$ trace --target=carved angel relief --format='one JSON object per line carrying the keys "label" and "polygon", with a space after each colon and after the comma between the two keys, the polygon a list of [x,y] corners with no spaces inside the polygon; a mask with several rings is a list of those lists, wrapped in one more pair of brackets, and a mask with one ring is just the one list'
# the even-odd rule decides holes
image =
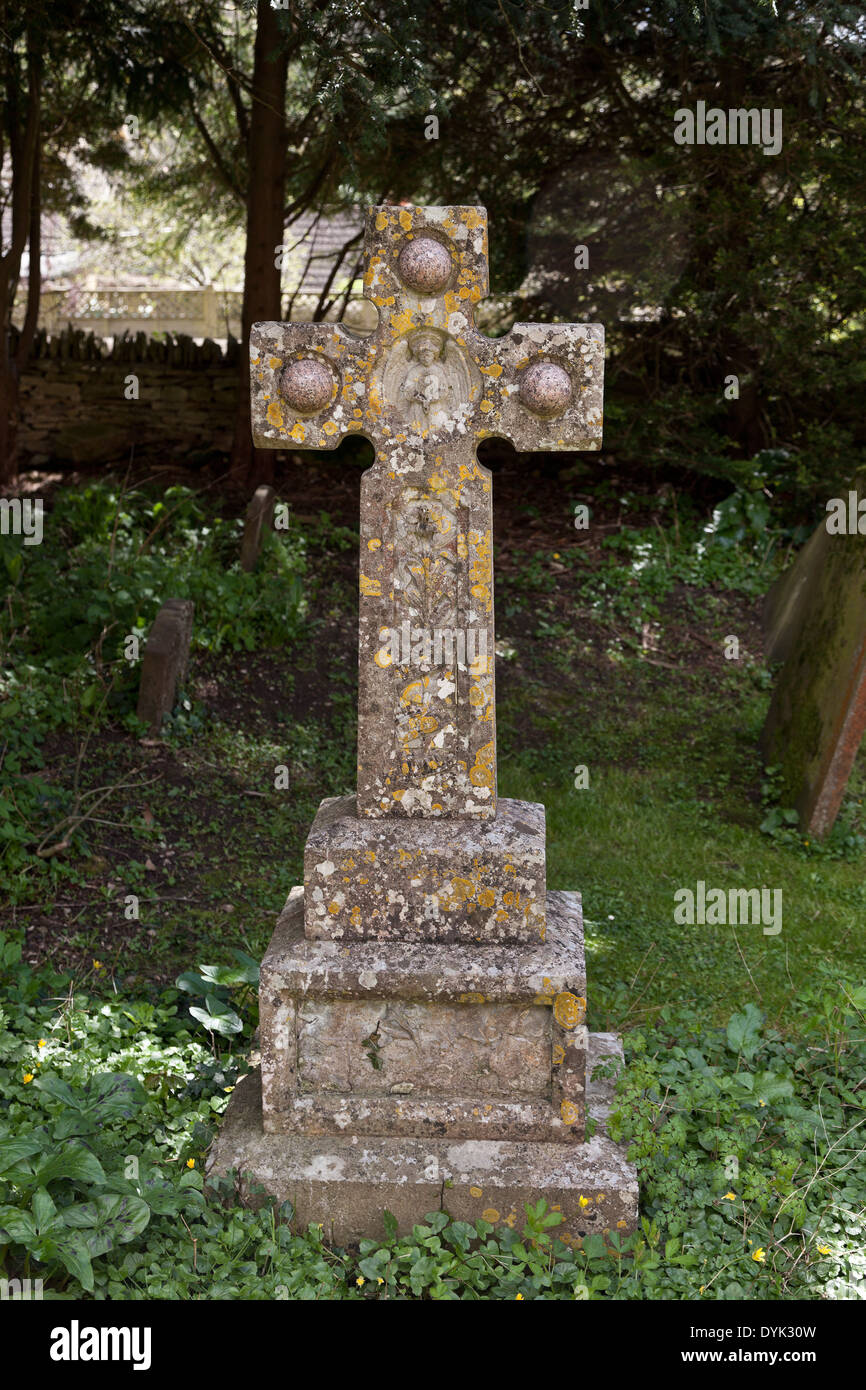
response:
{"label": "carved angel relief", "polygon": [[383,385],[385,399],[405,425],[418,433],[440,429],[454,423],[470,403],[472,384],[466,359],[453,339],[435,329],[421,328],[396,344],[385,367]]}

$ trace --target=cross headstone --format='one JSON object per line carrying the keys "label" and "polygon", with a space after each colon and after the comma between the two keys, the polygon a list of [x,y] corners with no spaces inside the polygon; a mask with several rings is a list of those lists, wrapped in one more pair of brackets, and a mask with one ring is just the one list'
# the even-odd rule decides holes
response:
{"label": "cross headstone", "polygon": [[[406,1228],[440,1203],[461,1220],[522,1221],[524,1203],[542,1198],[563,1212],[566,1241],[596,1230],[633,1228],[637,1218],[637,1174],[603,1131],[605,1092],[589,1088],[594,1061],[622,1053],[618,1038],[588,1033],[580,894],[546,891],[545,807],[496,797],[491,478],[475,457],[478,441],[498,434],[525,451],[601,447],[603,329],[596,325],[516,325],[505,337],[491,341],[474,327],[474,308],[487,289],[486,213],[480,207],[371,208],[367,221],[365,293],[378,310],[378,327],[366,338],[333,324],[257,324],[251,337],[253,435],[258,447],[332,448],[349,432],[363,432],[375,445],[375,461],[361,482],[358,795],[323,801],[305,846],[304,886],[292,889],[262,964],[260,990],[261,1076],[237,1087],[207,1171],[251,1171],[281,1200],[291,1198],[299,1221],[322,1221],[341,1244],[380,1233],[383,1207]],[[587,1106],[601,1126],[584,1144]]]}
{"label": "cross headstone", "polygon": [[508,439],[521,451],[601,448],[603,328],[599,325],[517,323],[503,339],[489,339],[474,326],[475,307],[488,290],[486,211],[478,207],[379,207],[369,210],[366,228],[364,293],[378,309],[378,328],[364,338],[337,324],[259,323],[251,336],[253,437],[257,447],[332,449],[350,432],[367,435],[375,447],[375,463],[362,480],[359,644],[358,813],[367,816],[495,816],[496,803],[493,582],[490,473],[476,459],[476,444],[494,435]]}

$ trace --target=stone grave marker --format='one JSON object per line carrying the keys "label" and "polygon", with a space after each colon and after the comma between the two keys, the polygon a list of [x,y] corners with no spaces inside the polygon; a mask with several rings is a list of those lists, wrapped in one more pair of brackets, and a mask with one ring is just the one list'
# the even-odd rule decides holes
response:
{"label": "stone grave marker", "polygon": [[148,724],[151,736],[158,735],[164,718],[174,706],[177,691],[185,680],[188,664],[194,609],[194,602],[173,597],[163,603],[149,632],[142,658],[137,717]]}
{"label": "stone grave marker", "polygon": [[784,662],[788,657],[799,632],[813,592],[826,560],[829,536],[825,525],[822,521],[799,551],[793,563],[777,579],[766,594],[762,607],[762,624],[764,636],[764,655],[768,665]]}
{"label": "stone grave marker", "polygon": [[274,488],[267,485],[261,485],[256,490],[248,505],[245,520],[240,559],[241,567],[244,571],[251,572],[255,569],[259,559],[264,534],[273,524],[276,494]]}
{"label": "stone grave marker", "polygon": [[[772,699],[761,737],[761,747],[768,764],[782,767],[782,803],[797,807],[803,832],[821,839],[834,824],[866,726],[866,537],[855,530],[846,534],[830,534],[822,522],[823,539],[804,548],[821,556],[821,564],[812,566],[797,626],[792,632],[787,658],[776,678]],[[866,497],[866,469],[856,477],[854,491]]]}
{"label": "stone grave marker", "polygon": [[321,1221],[340,1243],[381,1234],[384,1207],[405,1227],[441,1204],[460,1219],[523,1222],[523,1204],[543,1197],[565,1215],[559,1232],[569,1241],[593,1230],[633,1229],[637,1219],[636,1172],[600,1128],[587,1140],[585,1118],[610,1102],[603,1087],[586,1096],[595,1060],[622,1055],[617,1037],[588,1034],[580,894],[546,890],[544,807],[497,798],[490,473],[476,461],[476,444],[492,434],[507,437],[521,450],[596,449],[601,443],[603,334],[601,326],[516,324],[502,340],[488,340],[474,327],[474,307],[487,291],[487,225],[483,207],[381,207],[367,213],[365,294],[378,310],[378,328],[366,338],[333,324],[257,323],[250,337],[253,433],[257,447],[334,448],[349,431],[371,439],[377,458],[362,480],[357,797],[325,799],[306,843],[304,885],[292,889],[263,962],[260,991],[262,1070],[236,1088],[207,1170],[248,1172],[295,1206],[298,1222]]}

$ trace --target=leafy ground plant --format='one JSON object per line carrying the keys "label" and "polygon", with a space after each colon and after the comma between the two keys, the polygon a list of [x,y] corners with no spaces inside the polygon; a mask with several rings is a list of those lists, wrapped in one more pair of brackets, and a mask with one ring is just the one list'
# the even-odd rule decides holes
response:
{"label": "leafy ground plant", "polygon": [[402,1235],[390,1214],[383,1212],[383,1237],[349,1250],[328,1245],[321,1226],[298,1227],[290,1202],[279,1206],[262,1192],[258,1211],[238,1205],[236,1185],[223,1179],[206,1200],[201,1174],[208,1144],[244,1065],[255,1017],[239,1000],[252,981],[235,979],[246,964],[191,972],[204,988],[236,989],[242,1028],[228,1039],[235,1052],[216,1056],[190,1030],[182,990],[162,990],[147,999],[92,979],[76,980],[22,965],[18,943],[0,937],[4,1009],[0,1031],[0,1255],[4,1277],[41,1277],[46,1298],[176,1299],[621,1300],[866,1298],[866,1164],[864,1160],[865,990],[827,967],[795,1005],[792,1030],[783,1035],[750,1003],[713,1028],[691,1008],[669,1005],[649,1029],[626,1033],[627,1065],[610,1127],[638,1165],[642,1196],[640,1231],[561,1239],[562,1215],[539,1202],[515,1226],[451,1220],[446,1185],[442,1207]]}

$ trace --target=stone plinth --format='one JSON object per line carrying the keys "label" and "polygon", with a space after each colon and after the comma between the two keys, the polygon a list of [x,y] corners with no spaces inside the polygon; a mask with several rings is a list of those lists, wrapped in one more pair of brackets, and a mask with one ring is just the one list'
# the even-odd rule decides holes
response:
{"label": "stone plinth", "polygon": [[531,944],[545,939],[545,815],[543,805],[500,799],[495,820],[419,820],[362,818],[357,815],[355,797],[327,798],[320,807],[305,847],[305,930],[308,938],[338,940],[385,939]]}
{"label": "stone plinth", "polygon": [[234,1171],[241,1175],[241,1192],[252,1205],[258,1200],[249,1190],[251,1177],[279,1200],[293,1202],[295,1227],[303,1230],[309,1222],[324,1222],[326,1238],[344,1247],[365,1238],[384,1239],[383,1210],[394,1214],[402,1236],[429,1211],[446,1210],[453,1218],[474,1222],[482,1218],[495,1225],[502,1222],[520,1229],[525,1219],[525,1205],[543,1199],[565,1219],[553,1232],[566,1243],[575,1243],[586,1234],[635,1230],[638,1217],[638,1186],[633,1165],[604,1132],[611,1082],[593,1083],[592,1066],[622,1052],[613,1035],[589,1035],[588,1108],[598,1127],[592,1137],[582,1144],[525,1143],[494,1139],[452,1140],[433,1136],[422,1139],[345,1135],[323,1138],[286,1137],[263,1131],[260,1077],[257,1071],[244,1078],[235,1089],[207,1165],[208,1178]]}
{"label": "stone plinth", "polygon": [[264,1127],[267,1132],[312,1135],[340,1134],[481,1138],[576,1143],[583,1138],[585,1114],[586,982],[579,894],[548,893],[546,941],[529,946],[474,946],[408,941],[309,941],[303,931],[303,891],[293,889],[262,964],[260,994]]}

